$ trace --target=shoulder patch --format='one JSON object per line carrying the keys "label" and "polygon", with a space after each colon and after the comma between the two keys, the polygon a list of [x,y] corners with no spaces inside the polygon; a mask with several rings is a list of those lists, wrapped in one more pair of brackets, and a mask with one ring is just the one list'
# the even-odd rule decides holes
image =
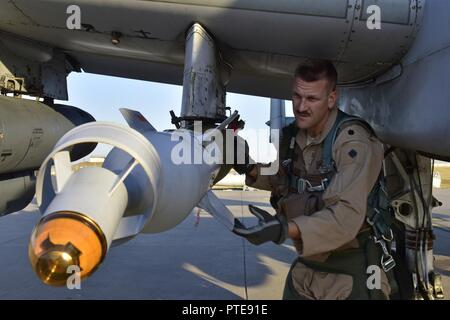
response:
{"label": "shoulder patch", "polygon": [[[349,142],[356,142],[369,143],[371,139],[370,133],[363,127],[357,124],[352,124],[343,130],[336,138],[333,148],[340,148],[340,146]],[[347,155],[350,149],[343,154]]]}

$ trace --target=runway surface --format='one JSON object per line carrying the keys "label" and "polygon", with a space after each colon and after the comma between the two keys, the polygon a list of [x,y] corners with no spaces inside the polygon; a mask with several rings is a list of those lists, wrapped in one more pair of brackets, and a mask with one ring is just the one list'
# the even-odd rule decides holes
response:
{"label": "runway surface", "polygon": [[[296,255],[291,243],[280,246],[271,243],[259,246],[254,246],[245,242],[227,230],[206,213],[201,212],[199,217],[191,215],[182,223],[175,228],[162,234],[140,235],[123,245],[112,248],[100,268],[88,279],[81,283],[81,289],[54,288],[42,284],[35,276],[28,261],[27,252],[30,234],[39,217],[39,213],[36,204],[32,203],[25,210],[0,219],[0,299],[211,299],[281,299],[284,281],[290,265]],[[435,245],[436,268],[443,275],[444,287],[450,297],[450,190],[435,189],[435,195],[444,205],[434,211],[434,221],[437,238]],[[245,223],[253,223],[246,206],[251,203],[273,212],[269,204],[269,193],[262,191],[215,191],[236,217],[243,217]]]}

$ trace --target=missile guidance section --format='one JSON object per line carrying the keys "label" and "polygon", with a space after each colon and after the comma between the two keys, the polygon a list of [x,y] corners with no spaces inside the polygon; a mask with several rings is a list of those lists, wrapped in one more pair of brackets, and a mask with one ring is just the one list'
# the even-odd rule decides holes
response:
{"label": "missile guidance section", "polygon": [[60,212],[56,214],[50,215],[41,220],[37,227],[34,229],[29,246],[29,258],[34,270],[40,279],[46,284],[60,286],[66,285],[67,278],[70,274],[67,273],[69,266],[77,266],[79,274],[83,278],[91,274],[99,265],[105,256],[106,252],[106,238],[97,224],[92,220],[82,214],[70,212]]}

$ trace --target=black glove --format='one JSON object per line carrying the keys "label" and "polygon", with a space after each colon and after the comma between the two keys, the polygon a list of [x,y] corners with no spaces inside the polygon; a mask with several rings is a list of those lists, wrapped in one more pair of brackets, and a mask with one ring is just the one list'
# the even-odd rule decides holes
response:
{"label": "black glove", "polygon": [[288,233],[288,223],[285,217],[278,214],[273,216],[266,211],[251,205],[249,205],[250,212],[258,218],[258,225],[247,229],[239,220],[235,219],[235,225],[233,231],[236,234],[245,238],[250,242],[257,245],[270,241],[272,241],[277,244],[281,244],[286,240]]}
{"label": "black glove", "polygon": [[[233,167],[236,172],[240,174],[246,174],[250,172],[254,168],[255,164],[254,160],[250,158],[249,152],[249,148],[248,144],[246,140],[237,135],[233,138],[233,146],[234,150],[233,154],[234,156],[233,163]],[[241,153],[245,153],[243,157]]]}

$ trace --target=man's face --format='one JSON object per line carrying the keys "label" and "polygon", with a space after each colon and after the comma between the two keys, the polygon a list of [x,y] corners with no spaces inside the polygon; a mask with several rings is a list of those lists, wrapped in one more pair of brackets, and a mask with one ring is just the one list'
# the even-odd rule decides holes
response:
{"label": "man's face", "polygon": [[296,76],[293,86],[293,95],[292,99],[293,107],[293,112],[295,116],[297,127],[307,130],[310,135],[315,136],[319,134],[323,129],[327,121],[329,115],[336,102],[336,90],[332,90],[327,79],[322,79],[312,82],[307,82],[297,77]]}

